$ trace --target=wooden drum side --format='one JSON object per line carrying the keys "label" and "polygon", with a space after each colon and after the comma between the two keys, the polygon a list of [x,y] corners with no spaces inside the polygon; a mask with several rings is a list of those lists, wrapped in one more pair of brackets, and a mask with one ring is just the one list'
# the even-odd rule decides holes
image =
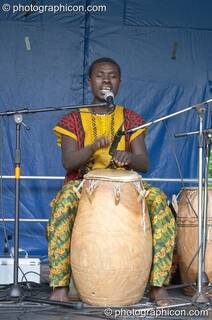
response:
{"label": "wooden drum side", "polygon": [[138,193],[131,183],[119,183],[120,187],[120,202],[116,205],[114,199],[114,182],[106,181],[101,181],[90,197],[86,191],[89,181],[85,181],[83,188],[77,215],[74,226],[71,243],[71,260],[73,275],[80,295],[83,301],[90,304],[101,306],[122,306],[136,303],[141,299],[147,283],[151,267],[152,259],[152,240],[151,227],[147,210],[145,207],[145,221],[146,231],[143,226],[141,202],[137,202]]}
{"label": "wooden drum side", "polygon": [[[197,254],[198,246],[198,188],[185,188],[181,193],[179,201],[179,204],[177,220],[177,252],[179,263],[180,272],[182,283],[192,283],[196,282],[198,269],[198,252]],[[209,278],[209,281],[212,282],[212,188],[209,189],[208,206],[207,235],[206,255],[205,262],[205,270]],[[193,210],[193,209],[196,211],[197,218]]]}

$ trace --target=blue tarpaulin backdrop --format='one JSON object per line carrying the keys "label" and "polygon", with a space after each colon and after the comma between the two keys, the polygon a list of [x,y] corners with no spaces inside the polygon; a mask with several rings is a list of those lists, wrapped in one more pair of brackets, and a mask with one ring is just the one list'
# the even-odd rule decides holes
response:
{"label": "blue tarpaulin backdrop", "polygon": [[[138,112],[148,121],[177,111],[191,105],[211,98],[212,76],[212,2],[208,0],[203,1],[197,0],[178,1],[162,0],[118,0],[72,1],[60,0],[60,5],[106,5],[106,12],[45,12],[15,11],[13,5],[31,5],[30,1],[18,1],[6,0],[11,6],[7,12],[3,10],[4,1],[0,1],[0,112],[25,108],[29,109],[91,103],[91,94],[87,82],[87,72],[89,64],[95,59],[104,56],[113,58],[120,64],[122,71],[122,84],[116,102]],[[153,178],[180,178],[174,154],[175,152],[184,178],[197,178],[198,145],[196,136],[178,139],[174,138],[174,133],[182,131],[197,131],[199,120],[195,110],[150,127],[146,139],[151,165],[150,171],[144,177]],[[64,176],[65,172],[62,168],[60,150],[56,145],[56,138],[51,129],[65,112],[50,112],[24,115],[24,121],[31,130],[21,129],[21,175],[26,176]],[[22,179],[21,183],[20,218],[47,219],[50,213],[50,202],[62,185],[62,180]],[[13,117],[0,117],[0,125],[1,175],[10,176],[14,174],[15,143],[15,123]],[[28,250],[30,254],[45,257],[47,253],[47,243],[45,237],[46,223],[26,223],[20,222],[20,247]],[[13,179],[1,179],[1,218],[14,218],[15,188]],[[174,193],[178,193],[182,185],[178,183],[165,182],[157,183],[170,197]],[[0,255],[3,250],[5,227],[8,235],[13,233],[13,223],[0,223]],[[52,0],[40,1],[32,1],[36,6],[49,5],[58,5],[57,1]],[[205,127],[210,125],[210,111],[208,106],[205,116]]]}

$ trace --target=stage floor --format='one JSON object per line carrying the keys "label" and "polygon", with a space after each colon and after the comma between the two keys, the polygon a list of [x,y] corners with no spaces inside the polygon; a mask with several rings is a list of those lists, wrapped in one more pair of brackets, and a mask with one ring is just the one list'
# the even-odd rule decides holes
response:
{"label": "stage floor", "polygon": [[36,319],[43,320],[66,320],[105,319],[123,319],[127,320],[144,319],[168,319],[172,320],[187,319],[199,320],[212,319],[212,302],[211,297],[207,304],[203,304],[193,303],[191,298],[184,295],[180,289],[176,288],[169,289],[169,292],[173,300],[176,302],[174,306],[163,308],[156,307],[145,295],[138,304],[120,308],[101,308],[87,305],[79,301],[74,301],[63,306],[48,304],[43,301],[48,298],[50,291],[48,284],[42,284],[40,285],[32,283],[28,289],[25,284],[23,287],[23,293],[21,297],[18,301],[12,301],[8,296],[8,287],[0,287],[0,320],[32,320]]}

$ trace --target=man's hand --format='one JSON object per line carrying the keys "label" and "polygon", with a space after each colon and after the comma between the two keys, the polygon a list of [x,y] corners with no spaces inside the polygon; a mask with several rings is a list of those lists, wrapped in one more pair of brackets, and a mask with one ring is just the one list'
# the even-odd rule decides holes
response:
{"label": "man's hand", "polygon": [[126,151],[116,151],[113,156],[112,159],[114,163],[120,167],[126,166],[131,164],[133,156],[134,155],[130,152]]}
{"label": "man's hand", "polygon": [[104,148],[110,145],[111,141],[109,137],[105,136],[103,136],[98,138],[97,138],[93,144],[91,145],[92,147],[93,152],[94,152],[99,149]]}

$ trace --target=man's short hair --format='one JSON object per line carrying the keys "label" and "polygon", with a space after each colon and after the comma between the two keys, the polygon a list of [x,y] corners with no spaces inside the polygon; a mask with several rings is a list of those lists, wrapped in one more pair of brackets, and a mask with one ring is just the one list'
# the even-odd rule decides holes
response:
{"label": "man's short hair", "polygon": [[119,73],[120,79],[121,77],[121,69],[119,65],[116,61],[111,58],[105,57],[101,58],[100,58],[93,61],[89,68],[88,73],[89,79],[91,78],[94,66],[97,64],[106,62],[109,63],[114,64],[117,68]]}

